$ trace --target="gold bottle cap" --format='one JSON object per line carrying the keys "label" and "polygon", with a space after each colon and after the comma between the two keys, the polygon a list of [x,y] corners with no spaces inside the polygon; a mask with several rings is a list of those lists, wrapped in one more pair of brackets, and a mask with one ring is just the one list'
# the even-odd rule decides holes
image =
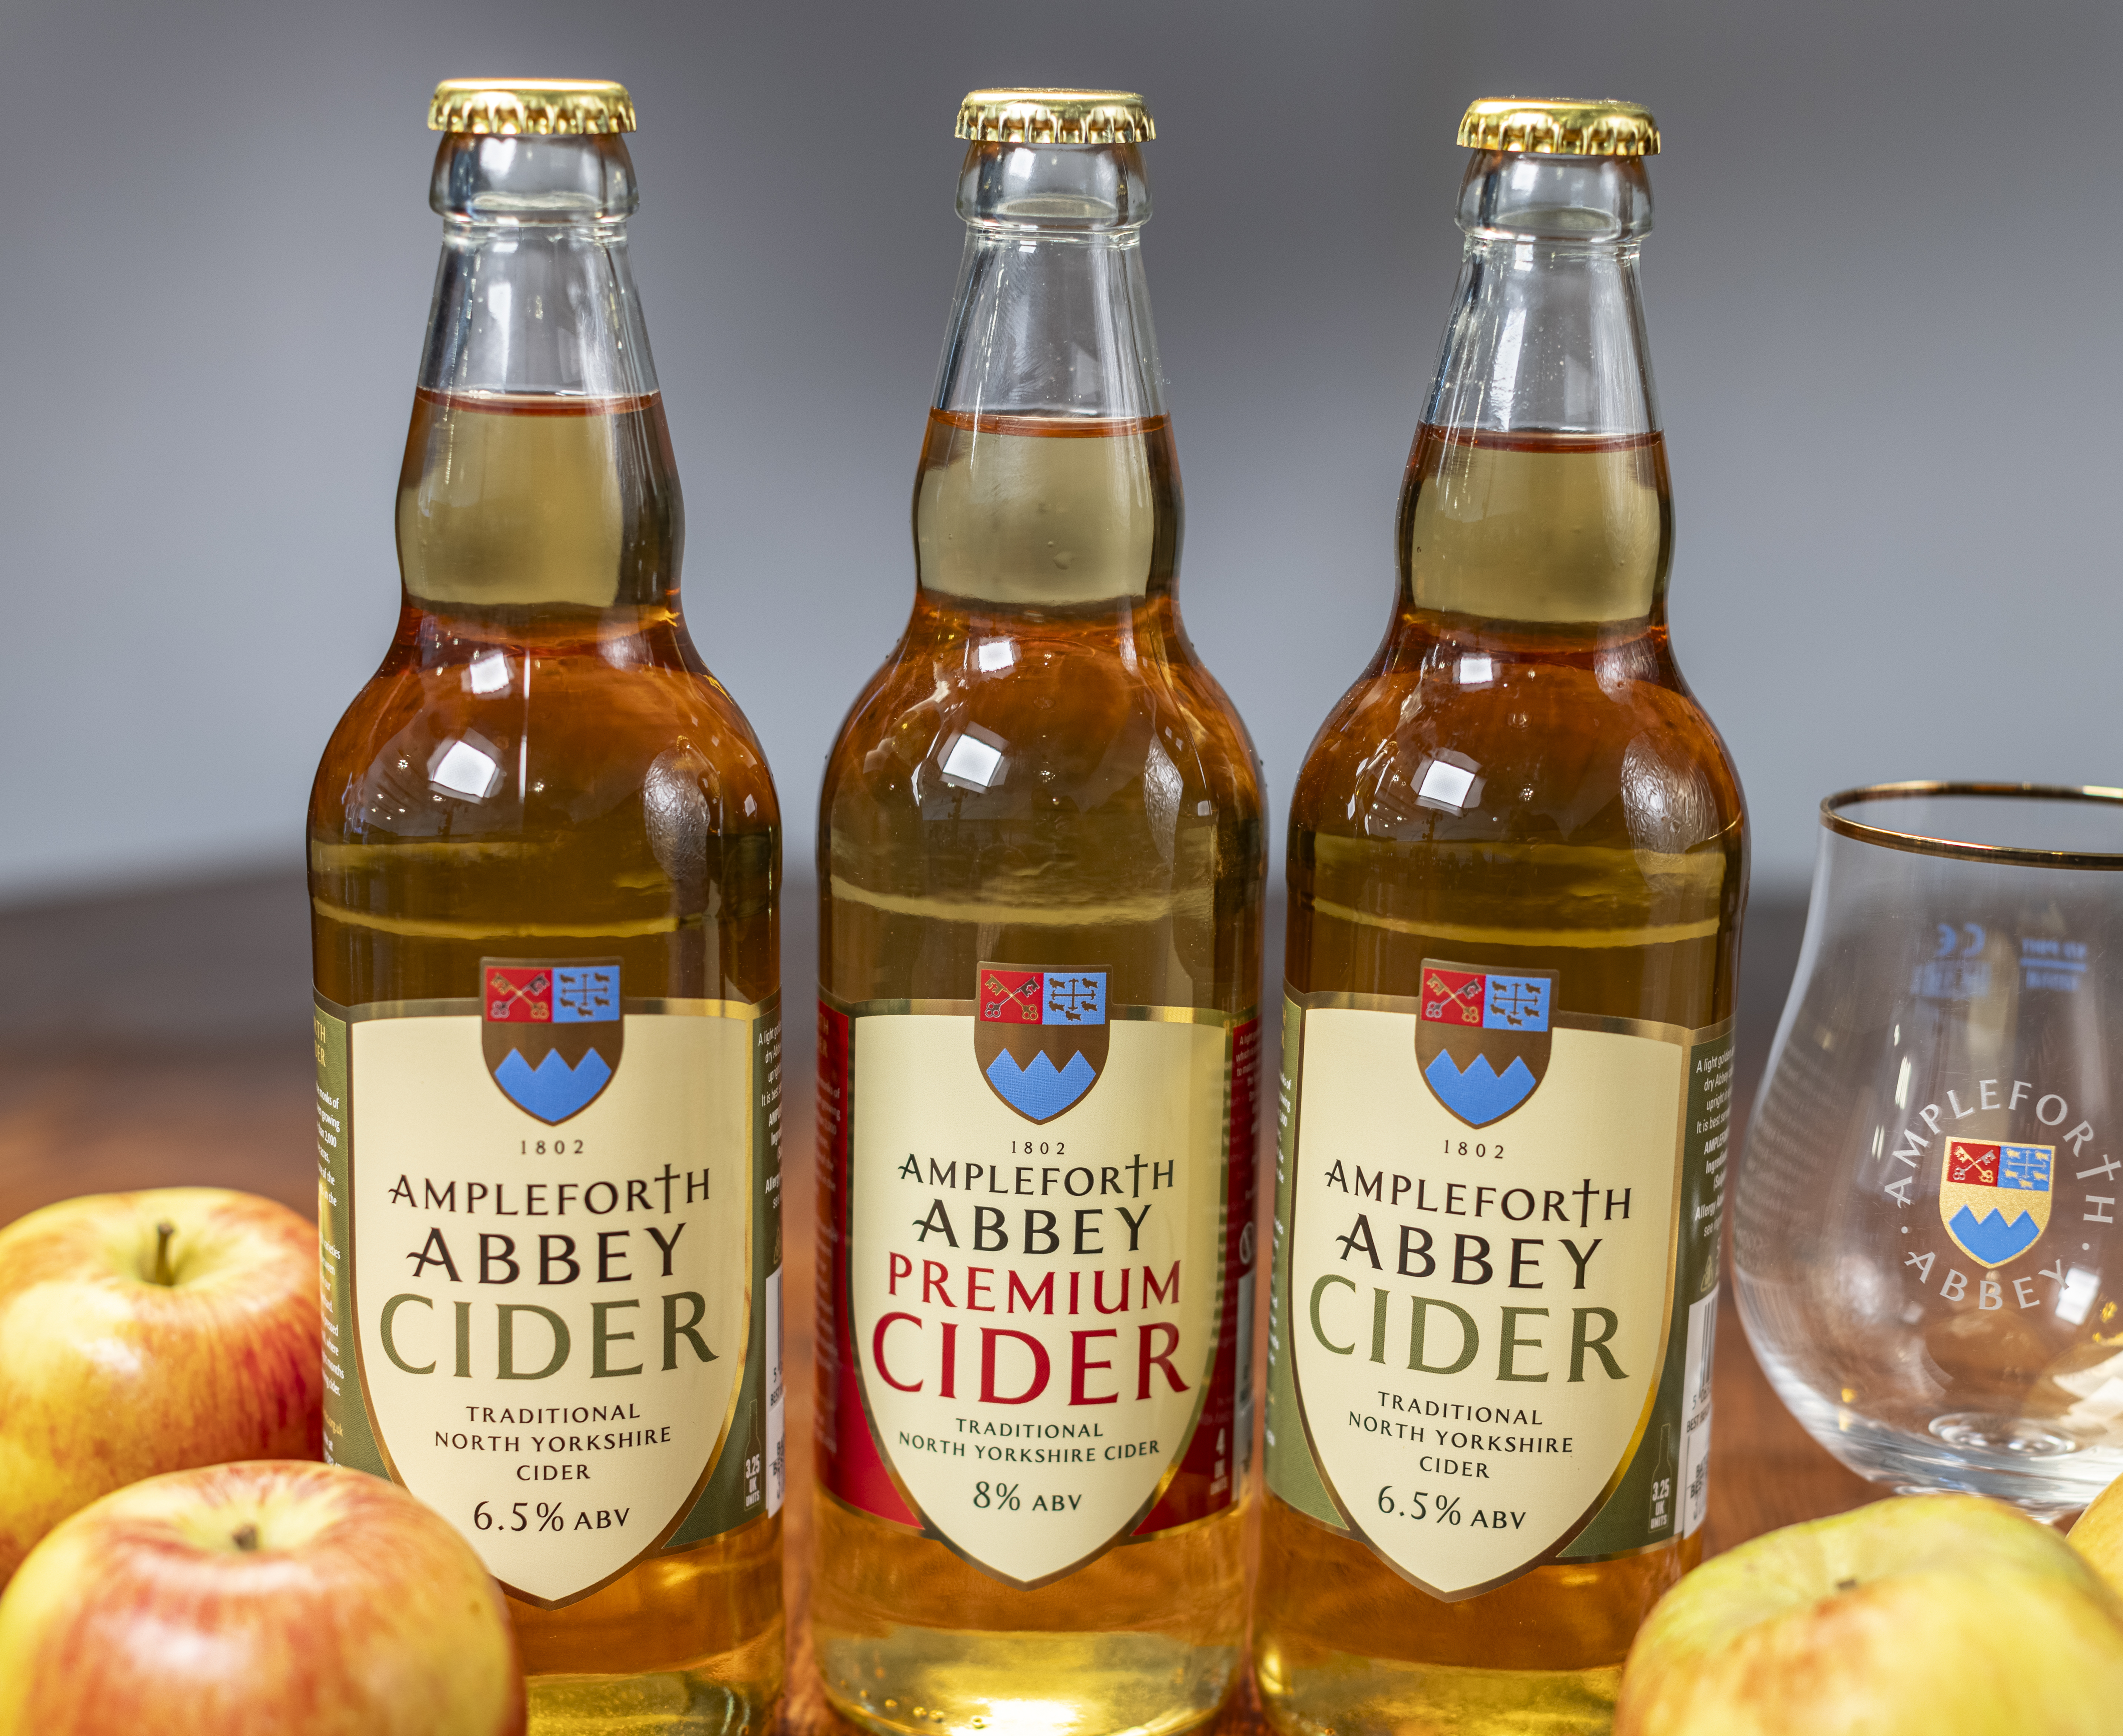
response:
{"label": "gold bottle cap", "polygon": [[1505,98],[1480,99],[1469,106],[1460,123],[1456,140],[1461,146],[1474,149],[1599,157],[1640,157],[1658,153],[1661,137],[1652,114],[1641,106],[1627,102]]}
{"label": "gold bottle cap", "polygon": [[1145,142],[1155,137],[1155,124],[1140,95],[1126,91],[1057,89],[994,88],[971,91],[961,104],[954,132],[958,138],[1012,143],[1104,144]]}
{"label": "gold bottle cap", "polygon": [[445,79],[435,89],[427,122],[432,130],[477,134],[531,134],[571,135],[622,133],[635,129],[636,118],[631,98],[624,86],[614,82],[568,79]]}

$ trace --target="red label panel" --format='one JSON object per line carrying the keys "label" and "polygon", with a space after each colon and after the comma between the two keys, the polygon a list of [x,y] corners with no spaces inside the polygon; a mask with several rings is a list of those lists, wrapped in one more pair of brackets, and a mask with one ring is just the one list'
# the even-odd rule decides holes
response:
{"label": "red label panel", "polygon": [[1232,1504],[1239,1492],[1238,1466],[1244,1463],[1248,1444],[1239,1440],[1238,1396],[1250,1373],[1251,1344],[1240,1340],[1238,1303],[1240,1282],[1252,1271],[1255,1239],[1259,1025],[1256,1019],[1233,1029],[1230,1052],[1230,1124],[1222,1304],[1213,1375],[1196,1429],[1174,1480],[1134,1535],[1144,1536],[1207,1516]]}
{"label": "red label panel", "polygon": [[850,1017],[821,1002],[818,1007],[818,1163],[821,1246],[817,1267],[817,1405],[815,1429],[817,1473],[820,1485],[851,1506],[915,1529],[920,1523],[896,1490],[877,1450],[863,1407],[859,1366],[849,1337],[847,1180],[852,1125]]}

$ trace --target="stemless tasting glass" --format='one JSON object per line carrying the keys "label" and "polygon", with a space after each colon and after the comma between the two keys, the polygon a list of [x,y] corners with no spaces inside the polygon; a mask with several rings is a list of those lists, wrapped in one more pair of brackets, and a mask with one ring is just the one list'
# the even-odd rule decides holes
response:
{"label": "stemless tasting glass", "polygon": [[1902,1490],[1974,1490],[2050,1518],[2083,1505],[2123,1471],[2123,1250],[2116,1209],[2123,1171],[2123,790],[1929,783],[1876,786],[1828,797],[1803,947],[1737,1177],[1733,1248],[1740,1311],[1759,1360],[1782,1398],[1813,1436],[1859,1475]]}

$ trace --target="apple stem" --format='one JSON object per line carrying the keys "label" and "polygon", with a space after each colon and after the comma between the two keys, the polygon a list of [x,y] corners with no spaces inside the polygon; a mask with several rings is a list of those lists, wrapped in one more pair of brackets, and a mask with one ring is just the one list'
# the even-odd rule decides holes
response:
{"label": "apple stem", "polygon": [[255,1523],[246,1522],[232,1533],[232,1540],[239,1551],[250,1552],[256,1551],[260,1544],[259,1533]]}
{"label": "apple stem", "polygon": [[176,1225],[168,1220],[162,1220],[156,1225],[157,1245],[152,1279],[153,1283],[167,1287],[175,1285],[175,1276],[170,1257],[170,1249],[176,1231]]}

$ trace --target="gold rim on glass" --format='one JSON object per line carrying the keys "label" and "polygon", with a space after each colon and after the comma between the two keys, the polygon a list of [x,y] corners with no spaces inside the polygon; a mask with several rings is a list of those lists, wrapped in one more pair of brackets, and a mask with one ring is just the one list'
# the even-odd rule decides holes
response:
{"label": "gold rim on glass", "polygon": [[1844,805],[1862,802],[1910,798],[1972,796],[2097,803],[2123,809],[2123,788],[1996,782],[1913,781],[1863,786],[1839,791],[1822,799],[1821,823],[1830,831],[1860,842],[1907,852],[1997,865],[2104,870],[2123,870],[2123,852],[2084,852],[1985,844],[1938,838],[1854,820],[1837,811]]}

